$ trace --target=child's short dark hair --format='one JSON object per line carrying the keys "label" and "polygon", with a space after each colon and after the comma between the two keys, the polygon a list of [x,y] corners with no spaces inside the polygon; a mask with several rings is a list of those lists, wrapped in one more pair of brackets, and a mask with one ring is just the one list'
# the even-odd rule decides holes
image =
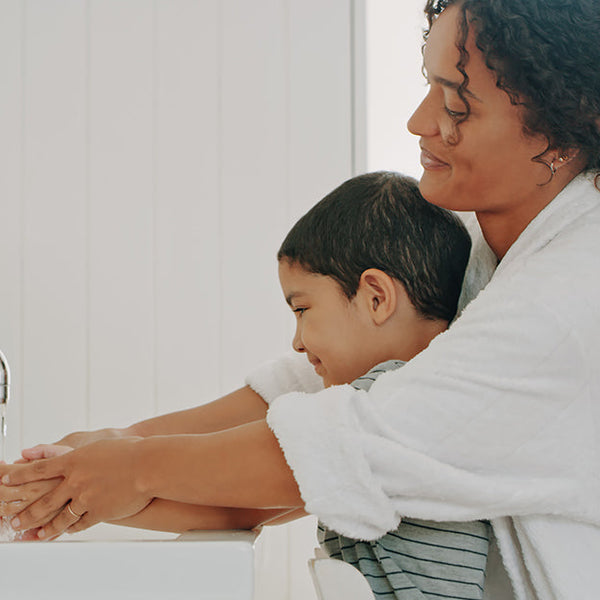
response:
{"label": "child's short dark hair", "polygon": [[369,268],[377,268],[402,283],[413,305],[426,318],[454,319],[471,246],[470,237],[460,219],[451,212],[428,203],[421,195],[416,180],[398,173],[381,171],[358,176],[346,181],[317,204],[296,223],[286,237],[278,253],[278,260],[286,259],[299,264],[308,271],[332,277],[340,286],[348,298],[352,299],[357,291],[362,273]]}

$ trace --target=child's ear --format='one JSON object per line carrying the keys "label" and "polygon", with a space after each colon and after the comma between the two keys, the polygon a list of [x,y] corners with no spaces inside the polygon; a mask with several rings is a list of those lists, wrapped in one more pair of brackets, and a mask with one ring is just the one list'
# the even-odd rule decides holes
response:
{"label": "child's ear", "polygon": [[373,321],[378,325],[382,324],[395,312],[397,303],[397,292],[396,287],[392,278],[384,272],[378,269],[371,268],[364,271],[360,277],[358,293],[365,304]]}

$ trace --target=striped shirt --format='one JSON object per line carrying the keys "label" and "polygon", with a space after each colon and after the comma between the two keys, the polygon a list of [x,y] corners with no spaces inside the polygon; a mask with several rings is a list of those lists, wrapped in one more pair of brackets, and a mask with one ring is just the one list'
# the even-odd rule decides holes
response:
{"label": "striped shirt", "polygon": [[[448,599],[459,600],[480,600],[482,596],[491,528],[487,521],[464,522],[437,522],[412,519],[403,519],[398,528],[375,541],[360,541],[340,535],[319,523],[317,535],[319,543],[330,557],[343,560],[359,569],[367,579],[377,599],[404,600]],[[367,390],[379,374],[403,366],[403,361],[388,361],[377,366],[352,384],[355,388]]]}

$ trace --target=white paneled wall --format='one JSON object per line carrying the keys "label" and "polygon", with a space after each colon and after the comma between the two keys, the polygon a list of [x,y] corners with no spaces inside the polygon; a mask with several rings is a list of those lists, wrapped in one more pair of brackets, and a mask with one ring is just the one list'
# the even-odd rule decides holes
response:
{"label": "white paneled wall", "polygon": [[[292,321],[277,285],[275,252],[292,223],[330,189],[364,167],[363,59],[363,0],[15,0],[0,0],[0,278],[0,343],[13,369],[12,403],[9,409],[9,458],[15,458],[22,446],[53,440],[74,429],[121,426],[152,415],[206,402],[240,385],[249,369],[289,348]],[[275,530],[267,539],[260,600],[312,598],[302,548],[311,543],[311,524]]]}
{"label": "white paneled wall", "polygon": [[366,112],[368,125],[367,132],[367,170],[389,169],[396,170],[418,178],[422,172],[419,157],[418,139],[407,131],[407,121],[427,92],[426,81],[421,71],[422,61],[421,47],[423,42],[422,33],[426,23],[423,11],[425,0],[366,0],[366,70],[368,77]]}

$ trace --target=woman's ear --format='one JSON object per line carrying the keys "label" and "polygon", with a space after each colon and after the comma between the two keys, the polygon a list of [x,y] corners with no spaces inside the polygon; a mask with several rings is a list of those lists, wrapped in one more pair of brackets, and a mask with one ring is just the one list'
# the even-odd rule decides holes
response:
{"label": "woman's ear", "polygon": [[550,161],[549,166],[553,174],[563,167],[567,165],[579,157],[579,149],[573,148],[562,151],[560,150],[554,150],[549,153],[549,159]]}
{"label": "woman's ear", "polygon": [[370,316],[377,325],[382,325],[395,312],[397,303],[397,291],[394,279],[384,272],[378,269],[371,268],[364,271],[361,276],[357,293],[367,310]]}

